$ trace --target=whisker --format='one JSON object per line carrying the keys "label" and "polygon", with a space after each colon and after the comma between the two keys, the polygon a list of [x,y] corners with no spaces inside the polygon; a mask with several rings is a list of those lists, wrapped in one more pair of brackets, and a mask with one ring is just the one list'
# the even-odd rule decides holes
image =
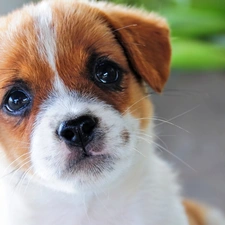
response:
{"label": "whisker", "polygon": [[127,25],[116,29],[112,31],[113,33],[124,29],[132,27],[136,27],[138,25],[136,24],[129,24],[131,25]]}
{"label": "whisker", "polygon": [[[116,29],[112,30],[112,33],[116,33],[118,31],[132,27],[136,27],[138,25],[136,24],[129,24],[131,25],[127,25]],[[96,40],[96,41],[91,44],[89,48],[91,49],[92,47],[93,46],[100,41],[103,41],[101,40],[109,34],[107,33],[105,33],[105,34],[101,36],[102,37]]]}
{"label": "whisker", "polygon": [[[25,179],[28,173],[32,167],[33,166],[29,167],[27,167],[29,168],[25,170],[22,174],[19,180],[16,184],[14,188],[15,192],[18,190],[19,192],[20,190],[19,191],[20,185],[22,189],[22,183]],[[28,161],[21,166],[21,167],[31,162],[29,161],[31,160]]]}
{"label": "whisker", "polygon": [[[132,114],[141,108],[142,107],[138,107],[134,108],[134,109],[129,111],[130,114]],[[122,115],[124,115],[123,113]]]}
{"label": "whisker", "polygon": [[11,174],[12,174],[18,170],[18,168],[14,169],[8,173],[3,175],[3,176],[0,177],[0,179],[4,179],[5,177],[10,175]]}
{"label": "whisker", "polygon": [[[29,159],[28,161],[26,160],[30,157],[26,158],[26,159],[22,161],[27,161],[21,165],[14,171],[10,180],[10,184],[12,182],[17,171],[20,171],[21,168],[31,162],[30,161]],[[22,174],[24,173],[23,171]],[[22,175],[21,174],[21,176],[22,176]],[[17,183],[18,183],[18,182],[17,181]]]}
{"label": "whisker", "polygon": [[150,97],[151,95],[152,94],[149,94],[145,95],[145,96],[141,98],[130,106],[122,113],[122,116],[126,114],[127,112],[128,111],[134,106],[140,102],[141,101],[145,99],[146,98]]}
{"label": "whisker", "polygon": [[178,96],[178,95],[173,95],[173,93],[179,93],[179,97],[180,96],[192,96],[201,95],[199,94],[206,96],[208,96],[208,93],[205,93],[201,91],[193,89],[177,89],[169,88],[171,89],[166,89],[162,92],[166,94],[167,97],[168,94],[166,93],[172,94],[168,96]]}
{"label": "whisker", "polygon": [[141,132],[140,132],[135,134],[139,135],[143,135],[150,138],[152,140],[154,140],[154,138],[158,139],[165,147],[167,150],[168,148],[167,144],[158,136],[156,135],[149,135],[145,133]]}
{"label": "whisker", "polygon": [[145,158],[147,157],[141,152],[135,148],[132,149],[137,152],[139,154]]}
{"label": "whisker", "polygon": [[25,179],[26,176],[30,169],[29,167],[22,175],[14,188],[14,191],[17,192],[18,191],[19,193],[22,188],[22,184]]}
{"label": "whisker", "polygon": [[[169,97],[190,97],[195,96],[208,97],[209,95],[208,93],[194,89],[177,89],[173,88],[167,89],[167,88],[163,90],[162,96]],[[155,94],[158,94],[154,92],[152,94],[157,96],[159,96]]]}
{"label": "whisker", "polygon": [[[28,153],[26,154],[24,154],[19,157],[11,163],[10,162],[10,166],[9,164],[5,170],[4,170],[3,174],[0,178],[1,179],[2,179],[11,174],[15,172],[20,169],[20,167],[13,169],[11,170],[13,171],[7,172],[7,171],[15,162],[24,156],[30,154]],[[21,161],[21,163],[25,161],[30,158],[29,156],[25,158]]]}
{"label": "whisker", "polygon": [[[25,153],[18,157],[10,163],[4,171],[3,174],[7,171],[10,166],[11,166],[17,161],[23,157],[30,154],[28,151],[27,153]],[[26,159],[27,159],[27,158],[26,157]]]}
{"label": "whisker", "polygon": [[138,118],[135,120],[151,120],[152,119],[154,121],[159,121],[163,123],[156,124],[154,127],[156,127],[162,124],[166,124],[165,123],[176,127],[188,133],[191,133],[189,131],[175,124],[170,122],[171,120],[172,119],[168,120],[159,119],[152,117],[148,117],[150,118],[145,117],[147,118]]}
{"label": "whisker", "polygon": [[[171,118],[168,120],[166,121],[169,122],[184,115],[194,110],[200,106],[201,105],[199,105],[195,106],[195,107],[184,112],[176,116]],[[158,126],[164,123],[164,122],[160,123],[156,125]]]}
{"label": "whisker", "polygon": [[160,149],[163,150],[169,154],[174,157],[189,168],[195,172],[197,172],[196,170],[183,160],[167,149],[155,142],[151,140],[151,142],[145,138],[140,136],[136,136],[139,138],[145,141],[150,144],[153,144]]}
{"label": "whisker", "polygon": [[[26,171],[21,174],[20,178],[17,183],[16,183],[13,191],[13,195],[15,195],[18,189],[18,192],[20,192],[19,187],[20,183],[22,185],[23,178],[26,177],[27,174],[30,169],[29,167]],[[13,204],[13,202],[11,202],[9,207],[11,207],[11,204]],[[12,199],[14,199],[13,197]]]}
{"label": "whisker", "polygon": [[160,135],[162,134],[158,135],[158,136],[163,137],[176,137],[178,135],[173,134],[175,135]]}
{"label": "whisker", "polygon": [[[36,175],[36,171],[35,173],[29,176],[26,187],[24,190],[24,195],[26,193],[29,185],[30,185],[31,181],[34,177]],[[32,167],[31,165],[28,172],[27,170],[27,174],[34,168],[33,164]],[[26,176],[27,176],[27,175],[26,174]]]}
{"label": "whisker", "polygon": [[139,136],[141,135],[147,137],[145,138],[150,138],[150,140],[152,140],[156,138],[157,139],[165,146],[165,148],[169,149],[168,148],[168,147],[164,141],[156,135],[150,135],[143,132],[132,132],[131,135],[136,136],[140,137]]}

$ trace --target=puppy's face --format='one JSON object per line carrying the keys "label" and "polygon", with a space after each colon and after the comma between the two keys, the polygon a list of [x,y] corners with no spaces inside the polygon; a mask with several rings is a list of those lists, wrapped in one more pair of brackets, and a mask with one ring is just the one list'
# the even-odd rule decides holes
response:
{"label": "puppy's face", "polygon": [[142,78],[155,90],[160,92],[169,74],[170,48],[166,23],[155,15],[136,11],[102,3],[83,3],[76,1],[51,1],[29,6],[6,17],[0,19],[0,98],[1,102],[0,119],[0,140],[1,150],[5,155],[9,164],[14,168],[31,176],[38,181],[59,190],[71,192],[90,189],[94,186],[103,186],[117,179],[125,173],[135,161],[135,157],[141,149],[136,149],[138,137],[142,131],[146,129],[151,121],[141,119],[151,117],[152,111],[151,103],[146,99]]}

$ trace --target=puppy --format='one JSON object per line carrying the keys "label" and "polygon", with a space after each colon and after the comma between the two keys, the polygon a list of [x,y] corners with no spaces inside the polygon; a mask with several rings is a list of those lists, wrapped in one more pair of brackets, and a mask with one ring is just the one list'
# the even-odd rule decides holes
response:
{"label": "puppy", "polygon": [[0,225],[152,225],[210,225],[221,225],[225,223],[221,215],[215,211],[210,211],[189,201],[183,201],[180,196],[175,174],[167,163],[158,156],[154,148],[153,113],[153,106],[146,93],[146,84],[157,92],[161,92],[168,78],[169,72],[171,52],[168,27],[166,21],[155,14],[101,2],[93,2],[61,0],[57,1],[44,1],[35,5],[26,6],[22,9],[0,19],[0,99],[1,103],[0,120],[1,184]]}

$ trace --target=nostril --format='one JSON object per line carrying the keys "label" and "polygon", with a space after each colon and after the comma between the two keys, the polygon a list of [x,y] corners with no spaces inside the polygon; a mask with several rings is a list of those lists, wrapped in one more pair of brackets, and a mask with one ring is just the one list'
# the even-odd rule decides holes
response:
{"label": "nostril", "polygon": [[73,140],[76,134],[75,133],[72,129],[64,129],[60,134],[60,136],[64,137],[66,140]]}
{"label": "nostril", "polygon": [[87,119],[86,117],[86,119],[80,126],[80,131],[84,134],[88,135],[92,133],[93,129],[95,128],[97,123],[96,119],[95,119],[91,117]]}
{"label": "nostril", "polygon": [[76,131],[73,127],[69,126],[68,126],[67,122],[63,122],[59,127],[57,131],[57,135],[63,140],[67,143],[71,143],[76,141],[77,143],[77,140],[76,139],[80,137],[78,136]]}

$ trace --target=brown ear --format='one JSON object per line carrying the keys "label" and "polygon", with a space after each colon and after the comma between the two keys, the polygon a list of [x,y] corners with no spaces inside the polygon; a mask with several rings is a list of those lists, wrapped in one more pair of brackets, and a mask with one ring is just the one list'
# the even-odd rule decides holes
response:
{"label": "brown ear", "polygon": [[171,50],[169,36],[169,29],[165,20],[154,13],[147,13],[140,10],[107,4],[108,5],[101,5],[100,8],[104,13],[106,18],[110,25],[117,39],[123,48],[128,60],[128,61],[134,72],[144,79],[156,92],[161,92],[168,78],[170,70],[170,66]]}

